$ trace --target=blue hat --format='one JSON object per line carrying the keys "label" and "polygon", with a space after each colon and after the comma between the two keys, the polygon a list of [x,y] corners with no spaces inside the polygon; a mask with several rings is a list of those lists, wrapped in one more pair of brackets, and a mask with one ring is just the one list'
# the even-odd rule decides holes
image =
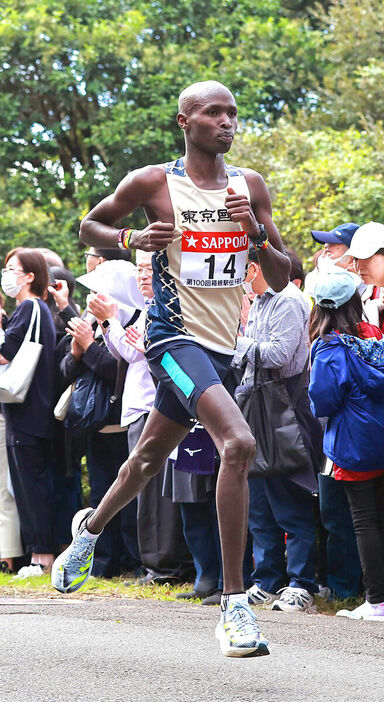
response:
{"label": "blue hat", "polygon": [[331,244],[343,244],[348,247],[350,246],[353,235],[359,227],[359,225],[355,223],[345,223],[327,232],[323,231],[311,230],[311,233],[314,240],[322,244],[328,243]]}
{"label": "blue hat", "polygon": [[330,273],[319,274],[315,284],[314,295],[315,303],[321,307],[333,309],[337,309],[350,300],[355,292],[357,287],[355,278],[349,273],[340,269],[340,272],[337,271]]}

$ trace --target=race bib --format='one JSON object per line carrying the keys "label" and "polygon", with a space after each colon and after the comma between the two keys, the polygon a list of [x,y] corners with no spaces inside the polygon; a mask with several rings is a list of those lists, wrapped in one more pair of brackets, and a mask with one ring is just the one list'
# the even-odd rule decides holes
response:
{"label": "race bib", "polygon": [[249,241],[247,235],[244,231],[226,232],[202,232],[182,231],[180,282],[187,287],[231,287],[238,286],[244,281]]}

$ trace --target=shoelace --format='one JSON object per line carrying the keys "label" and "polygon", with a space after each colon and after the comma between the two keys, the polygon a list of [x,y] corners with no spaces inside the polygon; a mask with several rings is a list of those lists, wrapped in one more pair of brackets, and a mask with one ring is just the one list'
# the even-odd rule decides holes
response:
{"label": "shoelace", "polygon": [[229,612],[239,632],[247,635],[255,633],[255,627],[258,628],[256,624],[256,618],[252,611],[243,605],[235,603],[231,608]]}
{"label": "shoelace", "polygon": [[84,560],[92,553],[94,546],[94,542],[88,541],[89,542],[83,545],[78,544],[78,546],[81,546],[81,550],[77,550],[76,547],[68,555],[66,562],[70,559],[71,563],[75,562],[83,564]]}
{"label": "shoelace", "polygon": [[306,604],[311,601],[311,596],[297,588],[289,587],[287,588],[283,588],[277,592],[282,593],[280,599],[281,600],[289,604],[297,604],[302,605]]}

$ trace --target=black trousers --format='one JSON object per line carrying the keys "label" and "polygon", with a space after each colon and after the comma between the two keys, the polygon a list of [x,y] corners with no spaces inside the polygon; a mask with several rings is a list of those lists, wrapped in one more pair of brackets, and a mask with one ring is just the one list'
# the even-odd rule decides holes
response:
{"label": "black trousers", "polygon": [[[112,577],[136,570],[140,565],[140,557],[137,536],[137,500],[135,499],[115,515],[105,527],[96,544],[92,575],[99,577]],[[86,436],[86,455],[90,489],[90,499],[92,507],[97,507],[107,491],[117,477],[119,469],[127,457],[127,437],[126,432],[109,433],[92,432]]]}
{"label": "black trousers", "polygon": [[377,478],[357,482],[343,481],[344,486],[350,506],[357,542],[363,573],[363,580],[366,591],[366,597],[369,603],[375,604],[384,602],[384,475]]}
{"label": "black trousers", "polygon": [[[183,535],[181,514],[179,504],[172,503],[172,499],[162,496],[162,489],[164,477],[164,468],[162,468],[158,475],[154,476],[138,495],[138,538],[142,564],[153,577],[170,577],[186,581],[194,571],[193,562]],[[128,440],[129,454],[133,450],[140,438],[148,415],[144,415],[128,426]]]}
{"label": "black trousers", "polygon": [[12,483],[19,515],[22,539],[25,551],[40,554],[53,554],[55,550],[53,522],[53,493],[52,470],[50,455],[51,443],[48,439],[24,435],[12,438],[11,444],[7,444],[8,459]]}

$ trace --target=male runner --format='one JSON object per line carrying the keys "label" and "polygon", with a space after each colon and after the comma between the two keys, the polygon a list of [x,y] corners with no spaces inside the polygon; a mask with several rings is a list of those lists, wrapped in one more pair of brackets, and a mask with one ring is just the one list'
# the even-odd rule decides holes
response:
{"label": "male runner", "polygon": [[[148,311],[145,338],[146,355],[153,375],[158,379],[156,399],[139,442],[96,510],[83,510],[74,517],[72,545],[55,561],[51,581],[60,592],[73,592],[85,582],[91,570],[95,540],[109,520],[136,495],[159,470],[171,452],[187,436],[195,417],[201,422],[214,440],[222,460],[217,485],[217,505],[223,561],[224,583],[220,621],[215,631],[223,653],[235,657],[265,655],[269,653],[266,639],[261,634],[244,592],[242,566],[248,522],[248,496],[247,469],[254,452],[254,439],[238,408],[221,383],[230,364],[236,342],[249,242],[248,236],[259,251],[263,275],[271,288],[279,292],[287,285],[290,266],[272,218],[269,193],[261,175],[249,169],[242,170],[225,164],[224,155],[230,149],[237,127],[237,110],[234,97],[226,87],[214,80],[191,85],[180,94],[177,121],[185,136],[186,150],[184,157],[172,163],[144,167],[132,172],[121,181],[114,194],[104,199],[82,221],[80,239],[95,247],[127,246],[153,252],[153,284],[155,296]],[[138,207],[143,207],[149,223],[143,231],[117,230],[113,225]]]}

